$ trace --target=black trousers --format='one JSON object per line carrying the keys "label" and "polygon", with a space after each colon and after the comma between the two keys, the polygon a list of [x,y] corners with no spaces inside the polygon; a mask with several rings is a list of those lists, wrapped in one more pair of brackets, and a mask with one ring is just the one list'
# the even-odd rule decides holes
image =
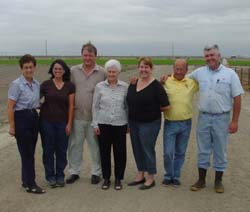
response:
{"label": "black trousers", "polygon": [[100,149],[101,161],[103,177],[105,179],[109,179],[111,175],[111,148],[113,144],[113,153],[114,157],[115,169],[114,167],[115,178],[121,180],[124,178],[124,174],[126,165],[126,139],[127,125],[121,126],[116,126],[101,124],[99,124],[100,134],[98,137],[98,140]]}
{"label": "black trousers", "polygon": [[15,125],[15,136],[17,143],[18,149],[21,157],[22,171],[22,182],[28,185],[29,186],[33,186],[36,184],[35,181],[35,161],[34,157],[36,144],[37,143],[39,124],[38,115],[36,111],[27,109],[19,111],[15,111],[14,115]]}

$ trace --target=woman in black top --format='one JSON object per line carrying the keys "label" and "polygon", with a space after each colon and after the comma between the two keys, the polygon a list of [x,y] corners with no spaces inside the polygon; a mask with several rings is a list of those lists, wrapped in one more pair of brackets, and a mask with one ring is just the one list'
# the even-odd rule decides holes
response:
{"label": "woman in black top", "polygon": [[[138,171],[134,181],[128,184],[130,186],[136,185],[144,183],[140,188],[142,190],[149,189],[155,185],[154,176],[156,173],[156,166],[155,145],[160,128],[161,124],[161,111],[168,109],[169,103],[167,95],[163,87],[157,80],[153,78],[152,73],[153,66],[152,62],[150,58],[144,57],[139,60],[138,64],[139,74],[139,78],[135,85],[131,84],[128,89],[127,99],[129,111],[129,121],[130,133],[133,151]],[[144,176],[145,172],[149,173],[147,174],[146,180]]]}
{"label": "woman in black top", "polygon": [[43,150],[43,161],[45,169],[45,175],[46,179],[49,183],[49,185],[53,188],[57,186],[62,187],[65,185],[64,180],[64,170],[67,164],[67,156],[66,156],[68,144],[68,137],[71,131],[73,116],[74,104],[75,88],[74,84],[70,80],[70,70],[63,60],[58,59],[53,62],[50,68],[48,73],[51,74],[51,79],[45,81],[41,84],[40,93],[40,97],[44,98],[44,102],[41,107],[40,118],[41,116],[41,128],[40,128]]}

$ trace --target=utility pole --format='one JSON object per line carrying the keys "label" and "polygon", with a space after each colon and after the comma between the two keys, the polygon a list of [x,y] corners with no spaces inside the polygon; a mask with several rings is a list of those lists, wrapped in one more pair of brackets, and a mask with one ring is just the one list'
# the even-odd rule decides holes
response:
{"label": "utility pole", "polygon": [[174,42],[172,42],[172,58],[174,58]]}
{"label": "utility pole", "polygon": [[45,40],[45,55],[47,58],[47,40]]}

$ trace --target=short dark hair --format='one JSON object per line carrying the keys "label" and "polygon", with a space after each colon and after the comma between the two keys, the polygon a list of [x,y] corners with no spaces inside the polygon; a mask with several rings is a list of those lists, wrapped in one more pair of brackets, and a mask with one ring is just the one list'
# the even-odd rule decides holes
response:
{"label": "short dark hair", "polygon": [[82,46],[81,52],[82,54],[85,49],[89,52],[93,52],[95,55],[96,57],[97,55],[97,48],[90,42],[87,43]]}
{"label": "short dark hair", "polygon": [[60,64],[62,66],[64,70],[63,81],[70,81],[70,69],[65,62],[61,59],[55,59],[57,60],[53,61],[50,67],[48,72],[51,76],[51,80],[52,79],[54,78],[53,69],[55,65],[56,64]]}
{"label": "short dark hair", "polygon": [[29,54],[26,54],[20,58],[19,61],[20,68],[22,69],[24,64],[27,63],[33,62],[31,63],[35,64],[33,65],[36,66],[36,61],[35,57]]}
{"label": "short dark hair", "polygon": [[150,66],[151,70],[153,67],[153,63],[150,57],[141,57],[138,62],[138,68],[142,62],[143,63],[146,65]]}

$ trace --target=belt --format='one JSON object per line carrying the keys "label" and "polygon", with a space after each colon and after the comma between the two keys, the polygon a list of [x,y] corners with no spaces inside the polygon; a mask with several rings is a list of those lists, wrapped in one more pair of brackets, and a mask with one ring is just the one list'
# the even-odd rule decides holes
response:
{"label": "belt", "polygon": [[213,113],[201,111],[199,112],[203,114],[217,115],[227,114],[231,112],[230,111],[219,113]]}
{"label": "belt", "polygon": [[190,117],[189,119],[181,120],[171,120],[165,119],[165,121],[174,122],[184,122],[192,120]]}
{"label": "belt", "polygon": [[21,110],[15,111],[15,113],[25,113],[26,112],[37,113],[36,109],[25,109]]}

